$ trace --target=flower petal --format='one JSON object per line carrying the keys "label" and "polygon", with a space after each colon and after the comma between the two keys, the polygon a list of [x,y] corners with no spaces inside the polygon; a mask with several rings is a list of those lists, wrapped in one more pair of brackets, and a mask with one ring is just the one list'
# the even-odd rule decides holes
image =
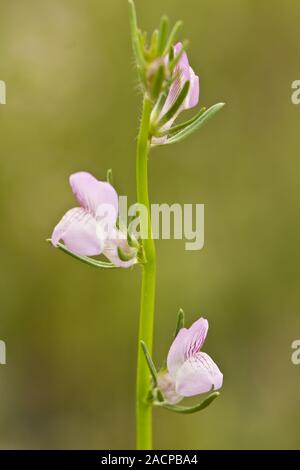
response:
{"label": "flower petal", "polygon": [[186,337],[185,349],[184,354],[185,360],[199,352],[205,341],[207,334],[209,326],[208,321],[201,317],[200,319],[193,323],[191,327],[188,330]]}
{"label": "flower petal", "polygon": [[208,322],[205,318],[201,318],[194,323],[189,329],[182,328],[174,340],[170,348],[167,360],[167,366],[170,373],[175,377],[178,370],[187,359],[197,353],[201,348],[205,340],[207,334],[208,328]]}
{"label": "flower petal", "polygon": [[[175,68],[173,73],[175,78],[171,86],[165,103],[163,107],[161,112],[161,116],[167,113],[173,105],[178,97],[186,81],[190,79],[190,69],[187,54],[184,52]],[[179,53],[182,47],[182,43],[178,43],[174,47],[174,51],[175,57]],[[172,119],[167,124],[171,122],[170,126],[166,127],[164,126],[163,130],[168,129],[181,111],[182,107],[181,107]]]}
{"label": "flower petal", "polygon": [[199,100],[200,90],[199,78],[194,72],[192,68],[190,66],[190,88],[184,104],[184,109],[190,109],[198,105]]}
{"label": "flower petal", "polygon": [[[174,71],[174,76],[176,77],[170,89],[165,105],[165,109],[162,114],[169,110],[176,100],[186,81],[189,80],[190,82],[190,88],[187,96],[181,108],[175,117],[184,109],[189,109],[194,107],[198,104],[199,98],[199,78],[194,72],[192,68],[190,67],[187,54],[184,52],[181,57]],[[183,46],[179,41],[174,47],[174,52],[175,56],[179,54]]]}
{"label": "flower petal", "polygon": [[109,183],[98,181],[92,174],[85,172],[78,172],[71,175],[69,180],[73,192],[76,198],[82,207],[96,215],[99,208],[103,204],[111,205],[113,207],[115,215],[115,222],[118,214],[118,196],[114,188]]}
{"label": "flower petal", "polygon": [[203,352],[200,352],[189,358],[181,367],[178,371],[176,377],[176,392],[183,396],[188,397],[208,392],[212,389],[217,390],[222,387],[223,380],[223,376],[218,367],[210,357],[209,355]]}
{"label": "flower petal", "polygon": [[167,361],[167,366],[168,370],[173,377],[175,377],[178,370],[183,364],[185,360],[185,351],[186,337],[188,333],[188,329],[182,328],[178,333],[171,346],[168,354]]}
{"label": "flower petal", "polygon": [[53,245],[56,246],[59,241],[63,240],[67,248],[71,251],[82,256],[93,256],[98,255],[102,252],[103,244],[97,235],[96,229],[97,223],[95,218],[83,208],[73,208],[66,213],[54,229],[51,240]]}
{"label": "flower petal", "polygon": [[[177,68],[181,69],[186,80],[189,80],[190,76],[190,69],[188,57],[185,51],[183,53],[177,65]],[[178,42],[174,47],[174,54],[175,56],[179,54],[180,53],[183,46],[184,45],[180,42]]]}
{"label": "flower petal", "polygon": [[[177,66],[177,70],[179,69],[181,72],[183,80],[183,85],[187,79],[190,81],[190,88],[188,94],[182,107],[182,109],[190,109],[198,105],[199,99],[199,77],[195,74],[194,70],[190,67],[187,55],[186,53],[183,53],[181,58]],[[175,55],[179,54],[182,47],[182,43],[178,42],[174,47],[174,51]]]}
{"label": "flower petal", "polygon": [[[105,242],[104,246],[103,253],[112,263],[119,267],[127,268],[137,263],[136,253],[136,249],[129,247],[126,237],[123,232],[115,229],[110,236]],[[127,261],[124,261],[119,258],[118,248],[120,248],[124,254],[133,257]]]}

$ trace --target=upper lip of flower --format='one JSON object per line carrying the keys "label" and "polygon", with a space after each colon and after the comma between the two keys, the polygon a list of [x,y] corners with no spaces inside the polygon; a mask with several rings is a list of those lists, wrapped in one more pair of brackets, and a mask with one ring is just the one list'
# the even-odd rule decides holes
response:
{"label": "upper lip of flower", "polygon": [[[78,172],[70,176],[70,183],[73,193],[81,206],[69,210],[63,217],[54,229],[51,239],[55,247],[61,238],[69,250],[79,255],[90,256],[100,255],[102,253],[116,265],[122,267],[129,267],[136,262],[136,251],[127,246],[127,241],[125,236],[119,236],[120,232],[116,227],[116,223],[118,215],[118,195],[112,185],[106,182],[98,181],[92,174],[85,172]],[[132,254],[132,258],[127,261],[122,261],[119,256],[118,249],[130,250]],[[105,217],[103,217],[105,211]]]}
{"label": "upper lip of flower", "polygon": [[175,382],[175,386],[176,392],[183,396],[191,396],[210,391],[213,387],[216,390],[222,387],[223,375],[217,366],[208,354],[200,351],[204,343],[208,330],[208,322],[205,318],[200,318],[188,329],[182,327],[172,344],[168,354],[167,363],[168,370]]}

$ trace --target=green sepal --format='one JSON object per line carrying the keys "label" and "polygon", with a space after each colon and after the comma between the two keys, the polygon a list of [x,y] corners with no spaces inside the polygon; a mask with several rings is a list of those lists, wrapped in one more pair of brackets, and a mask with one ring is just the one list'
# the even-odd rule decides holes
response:
{"label": "green sepal", "polygon": [[175,115],[180,107],[183,103],[189,91],[190,86],[190,82],[188,79],[184,84],[184,85],[177,98],[173,105],[172,105],[170,109],[160,120],[157,125],[158,129],[162,127],[166,123]]}
{"label": "green sepal", "polygon": [[183,140],[202,127],[209,120],[221,109],[222,109],[225,103],[219,103],[214,105],[208,109],[194,120],[191,124],[185,127],[174,135],[166,140],[165,142],[151,145],[154,147],[164,145],[169,145],[177,143]]}
{"label": "green sepal", "polygon": [[140,343],[146,360],[152,379],[154,388],[155,387],[157,387],[157,372],[154,364],[150,354],[146,345],[144,341],[141,341]]}
{"label": "green sepal", "polygon": [[158,68],[153,81],[152,91],[151,93],[153,100],[156,100],[160,93],[162,89],[163,84],[165,77],[165,68],[164,64],[161,64]]}
{"label": "green sepal", "polygon": [[[57,244],[56,248],[57,248],[72,257],[80,261],[93,267],[99,268],[110,269],[118,268],[118,266],[116,266],[112,263],[108,262],[104,262],[85,256],[81,256],[67,249],[64,244],[58,243]],[[50,243],[52,243],[50,239],[45,240]]]}
{"label": "green sepal", "polygon": [[138,248],[140,248],[140,244],[137,239],[130,234],[128,230],[127,233],[127,239],[128,245],[132,248],[140,249]]}
{"label": "green sepal", "polygon": [[[161,93],[156,104],[153,109],[151,118],[151,123],[155,129],[155,122],[158,118],[165,103],[168,95],[168,94],[166,91]],[[153,131],[154,133],[154,128]]]}
{"label": "green sepal", "polygon": [[159,402],[163,402],[164,401],[164,397],[160,389],[156,388],[153,393],[154,393],[155,397]]}
{"label": "green sepal", "polygon": [[121,261],[126,262],[132,260],[136,255],[136,253],[125,253],[123,249],[119,247],[117,248],[118,254],[118,255]]}
{"label": "green sepal", "polygon": [[172,61],[174,60],[174,49],[172,46],[169,51],[169,64],[173,62]]}
{"label": "green sepal", "polygon": [[174,405],[164,402],[157,401],[153,403],[156,406],[162,407],[170,411],[171,411],[182,414],[192,414],[203,410],[209,406],[220,394],[219,392],[214,392],[208,396],[203,402],[197,405],[188,407],[186,406]]}
{"label": "green sepal", "polygon": [[177,315],[177,320],[175,332],[174,337],[175,339],[181,329],[184,327],[185,319],[185,315],[183,309],[180,308]]}

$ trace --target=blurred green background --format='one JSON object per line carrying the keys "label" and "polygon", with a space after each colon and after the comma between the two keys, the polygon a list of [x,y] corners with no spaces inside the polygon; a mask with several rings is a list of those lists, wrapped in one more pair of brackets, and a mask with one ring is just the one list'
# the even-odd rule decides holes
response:
{"label": "blurred green background", "polygon": [[[7,365],[0,366],[0,448],[134,448],[134,390],[140,278],[139,268],[109,272],[96,271],[47,246],[45,241],[64,212],[75,205],[67,180],[71,172],[86,170],[104,180],[108,168],[113,167],[116,188],[135,202],[135,142],[141,106],[130,43],[126,0],[0,0],[0,79],[7,83],[7,105],[0,107],[1,298],[0,336],[7,344]],[[183,38],[190,39],[189,60],[201,79],[201,104],[208,105],[225,100],[228,106],[198,134],[183,143],[153,151],[150,161],[150,184],[152,202],[205,203],[205,248],[198,252],[184,251],[184,241],[157,241],[158,273],[156,308],[155,360],[161,363],[168,351],[178,308],[183,306],[190,324],[201,314],[209,318],[210,330],[205,347],[224,372],[223,394],[207,411],[191,416],[174,415],[164,410],[155,410],[155,447],[177,449],[300,448],[300,368],[291,363],[291,342],[300,337],[300,261],[299,232],[300,228],[299,141],[300,106],[291,105],[291,82],[299,78],[300,6],[298,0],[163,0],[136,0],[140,26],[151,32],[166,11],[172,20],[184,19]]]}

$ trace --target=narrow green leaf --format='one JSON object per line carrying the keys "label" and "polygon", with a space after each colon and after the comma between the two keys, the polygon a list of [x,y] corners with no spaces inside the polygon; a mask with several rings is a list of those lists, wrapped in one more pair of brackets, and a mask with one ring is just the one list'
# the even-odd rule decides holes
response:
{"label": "narrow green leaf", "polygon": [[167,41],[169,29],[169,20],[167,16],[163,16],[161,19],[160,24],[158,36],[157,56],[161,56],[163,52],[165,49]]}
{"label": "narrow green leaf", "polygon": [[166,145],[170,145],[179,142],[183,140],[199,129],[221,109],[222,109],[225,103],[219,103],[214,105],[207,110],[196,119],[188,126],[179,132],[178,132],[173,136],[163,143],[159,144],[155,144],[152,146]]}
{"label": "narrow green leaf", "polygon": [[170,109],[160,120],[157,125],[158,128],[160,128],[174,116],[180,107],[183,103],[188,93],[190,86],[190,82],[191,81],[187,80],[184,85],[177,98],[175,102]]}
{"label": "narrow green leaf", "polygon": [[203,410],[209,406],[220,394],[219,392],[214,392],[206,398],[203,402],[197,405],[189,407],[176,405],[173,405],[165,403],[161,403],[159,402],[155,403],[156,406],[160,406],[164,408],[177,413],[186,414],[192,414]]}
{"label": "narrow green leaf", "polygon": [[163,56],[168,54],[169,52],[169,51],[174,44],[176,40],[178,33],[183,24],[182,21],[178,21],[174,26],[171,32],[167,41],[166,46],[163,52]]}
{"label": "narrow green leaf", "polygon": [[174,336],[174,338],[176,337],[180,330],[181,329],[184,327],[185,320],[185,316],[184,311],[180,308],[177,315],[177,321],[176,328]]}
{"label": "narrow green leaf", "polygon": [[[71,251],[66,248],[64,244],[58,243],[57,248],[72,257],[84,263],[97,268],[102,268],[113,269],[118,267],[113,264],[114,263],[107,262],[103,262],[86,256],[82,256],[78,255]],[[50,239],[45,240],[50,243],[52,243]]]}
{"label": "narrow green leaf", "polygon": [[144,341],[140,341],[141,345],[146,361],[153,380],[153,383],[154,387],[157,387],[157,372],[154,364],[147,347]]}

